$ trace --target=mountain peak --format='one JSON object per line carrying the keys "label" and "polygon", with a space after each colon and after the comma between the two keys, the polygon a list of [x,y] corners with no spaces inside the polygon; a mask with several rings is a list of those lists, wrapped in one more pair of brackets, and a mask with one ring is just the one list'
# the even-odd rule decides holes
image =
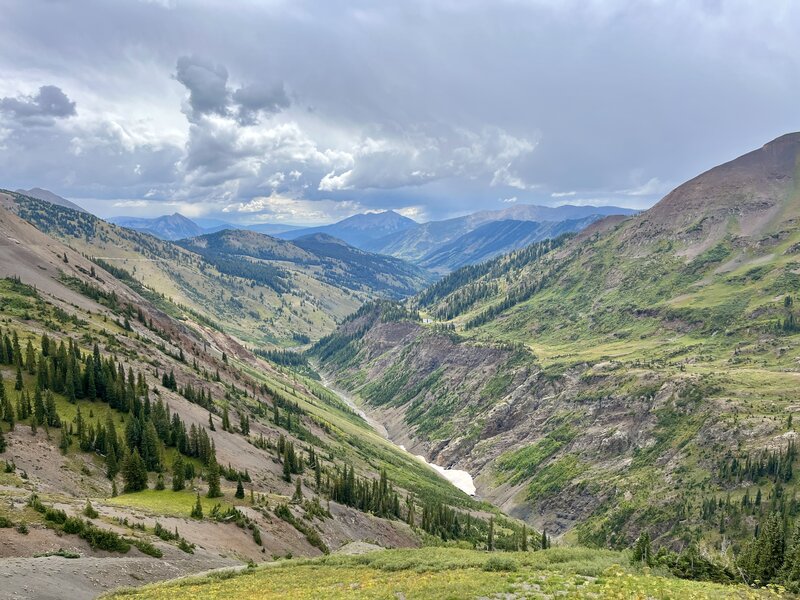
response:
{"label": "mountain peak", "polygon": [[780,231],[789,220],[797,217],[797,195],[796,186],[800,169],[800,133],[789,133],[773,140],[759,148],[706,171],[674,189],[653,207],[641,215],[626,235],[629,240],[644,243],[659,236],[678,239],[687,246],[686,254],[691,255],[709,248],[730,234],[743,238],[757,239],[773,231]]}

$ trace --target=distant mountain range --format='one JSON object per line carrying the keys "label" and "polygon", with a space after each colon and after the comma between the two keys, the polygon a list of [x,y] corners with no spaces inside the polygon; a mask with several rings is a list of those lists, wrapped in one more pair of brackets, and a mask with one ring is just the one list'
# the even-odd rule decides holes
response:
{"label": "distant mountain range", "polygon": [[[467,247],[475,243],[475,236],[470,236],[458,244],[456,240],[488,223],[511,220],[517,221],[552,222],[575,220],[612,215],[631,215],[637,211],[611,206],[575,206],[569,205],[553,207],[520,204],[494,211],[483,211],[456,218],[419,224],[415,227],[380,238],[364,245],[363,248],[370,251],[394,256],[420,264],[437,263],[438,252],[441,248],[460,246]],[[498,254],[519,248],[523,244],[511,236],[509,231],[504,248],[495,241],[493,248]],[[463,264],[473,264],[483,259],[479,252],[475,259]],[[485,232],[494,235],[497,231],[489,229]]]}
{"label": "distant mountain range", "polygon": [[273,224],[256,224],[248,225],[234,224],[215,219],[200,219],[192,220],[176,212],[176,213],[153,218],[145,218],[124,216],[110,217],[108,221],[117,225],[153,235],[161,239],[171,241],[193,237],[229,229],[242,229],[272,235],[300,228],[291,225]]}
{"label": "distant mountain range", "polygon": [[488,222],[448,243],[439,246],[417,261],[419,265],[437,273],[447,273],[463,266],[480,263],[500,255],[529,245],[548,238],[553,238],[565,233],[578,231],[603,217],[599,215],[591,215],[578,219],[569,219],[558,221],[538,221],[505,220]]}
{"label": "distant mountain range", "polygon": [[155,218],[142,218],[122,216],[109,218],[109,221],[117,225],[153,235],[163,240],[175,240],[202,235],[206,231],[191,220],[177,212],[171,215],[166,215]]}
{"label": "distant mountain range", "polygon": [[395,234],[419,227],[419,223],[390,210],[385,212],[358,214],[332,224],[309,228],[297,229],[279,234],[279,238],[292,239],[312,234],[323,233],[340,239],[351,245],[364,249],[376,240]]}
{"label": "distant mountain range", "polygon": [[[451,219],[419,223],[392,210],[354,215],[332,224],[308,227],[269,223],[244,225],[208,218],[190,219],[178,213],[151,218],[119,216],[108,219],[111,223],[170,241],[193,238],[226,230],[248,230],[287,240],[296,240],[319,234],[344,241],[352,247],[371,253],[391,256],[405,260],[438,274],[445,274],[463,266],[478,263],[562,233],[578,231],[602,217],[613,215],[630,216],[638,211],[612,206],[581,206],[567,205],[555,207],[518,204],[500,210],[482,211]],[[46,190],[35,188],[19,192],[58,205],[86,212],[75,204]]]}

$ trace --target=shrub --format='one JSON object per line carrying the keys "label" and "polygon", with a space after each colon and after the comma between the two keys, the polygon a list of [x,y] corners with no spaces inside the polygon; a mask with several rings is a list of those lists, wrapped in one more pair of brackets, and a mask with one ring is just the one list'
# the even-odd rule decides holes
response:
{"label": "shrub", "polygon": [[483,571],[500,572],[504,571],[509,572],[518,570],[518,565],[516,561],[509,557],[497,556],[492,556],[483,566]]}
{"label": "shrub", "polygon": [[152,544],[144,540],[130,540],[133,545],[139,550],[143,553],[156,558],[160,558],[163,556],[163,552]]}
{"label": "shrub", "polygon": [[181,538],[178,543],[178,548],[184,552],[189,554],[193,554],[194,545],[190,543],[185,539]]}
{"label": "shrub", "polygon": [[100,514],[95,510],[90,501],[87,500],[87,502],[83,512],[84,516],[91,519],[97,518]]}
{"label": "shrub", "polygon": [[73,534],[81,534],[84,530],[86,525],[82,519],[75,517],[69,517],[64,521],[62,529],[63,529],[64,533]]}
{"label": "shrub", "polygon": [[9,528],[13,527],[13,525],[12,521],[8,518],[4,516],[0,516],[0,528]]}

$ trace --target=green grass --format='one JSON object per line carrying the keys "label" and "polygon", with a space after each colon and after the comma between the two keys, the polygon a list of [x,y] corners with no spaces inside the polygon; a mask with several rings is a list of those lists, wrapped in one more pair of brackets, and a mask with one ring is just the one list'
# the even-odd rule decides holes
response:
{"label": "green grass", "polygon": [[[140,492],[121,494],[116,497],[105,499],[103,503],[124,507],[134,508],[147,511],[156,515],[184,517],[188,518],[196,501],[196,493],[187,490],[176,492],[169,490],[157,490],[149,489]],[[201,493],[200,497],[203,507],[204,515],[208,514],[215,504],[220,504],[223,510],[231,507],[233,494],[232,490],[228,490],[224,497],[211,499],[207,498]]]}
{"label": "green grass", "polygon": [[280,562],[236,574],[228,572],[158,584],[111,594],[109,598],[134,598],[144,600],[163,600],[180,597],[208,600],[229,598],[248,599],[292,598],[299,600],[323,598],[331,599],[350,598],[378,599],[397,598],[422,598],[435,600],[495,597],[524,598],[549,598],[562,596],[572,598],[759,598],[769,596],[767,592],[747,588],[681,580],[633,570],[625,566],[627,557],[618,553],[577,548],[563,549],[559,548],[533,553],[488,553],[464,550],[426,548],[419,550],[392,550],[357,556],[332,556],[314,560]]}

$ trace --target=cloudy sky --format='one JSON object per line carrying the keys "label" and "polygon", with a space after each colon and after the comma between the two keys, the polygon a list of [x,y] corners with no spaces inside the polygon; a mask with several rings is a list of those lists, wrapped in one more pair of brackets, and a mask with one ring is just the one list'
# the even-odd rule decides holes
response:
{"label": "cloudy sky", "polygon": [[800,2],[713,0],[461,0],[378,2],[374,0],[4,0],[0,14],[0,188],[46,187],[104,216],[182,214],[244,222],[321,223],[364,211],[392,208],[421,221],[477,210],[502,208],[512,203],[650,205],[681,181],[789,131],[800,130]]}

